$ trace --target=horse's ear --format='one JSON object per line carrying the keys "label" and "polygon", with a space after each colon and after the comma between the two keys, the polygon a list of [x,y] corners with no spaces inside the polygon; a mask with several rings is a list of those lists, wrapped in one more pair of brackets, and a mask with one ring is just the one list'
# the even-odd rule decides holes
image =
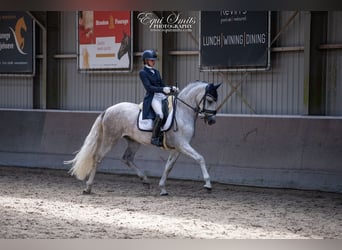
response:
{"label": "horse's ear", "polygon": [[222,83],[220,83],[216,85],[214,83],[214,88],[217,89],[221,86]]}

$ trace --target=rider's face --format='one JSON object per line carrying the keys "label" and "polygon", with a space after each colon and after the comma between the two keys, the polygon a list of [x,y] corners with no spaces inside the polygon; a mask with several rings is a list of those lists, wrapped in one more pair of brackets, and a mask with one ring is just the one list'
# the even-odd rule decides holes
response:
{"label": "rider's face", "polygon": [[155,60],[146,60],[148,66],[153,67],[154,67],[155,63]]}

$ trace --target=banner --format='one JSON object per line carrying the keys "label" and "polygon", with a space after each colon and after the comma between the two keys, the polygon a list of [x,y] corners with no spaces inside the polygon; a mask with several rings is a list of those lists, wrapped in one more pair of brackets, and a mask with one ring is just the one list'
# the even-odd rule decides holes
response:
{"label": "banner", "polygon": [[25,12],[0,12],[0,74],[25,74],[34,75],[34,50],[33,43],[34,32],[33,21],[31,17]]}
{"label": "banner", "polygon": [[131,70],[132,66],[132,32],[131,11],[78,11],[78,45],[79,59],[78,61],[79,69],[84,70]]}
{"label": "banner", "polygon": [[201,18],[200,51],[200,63],[201,69],[231,70],[237,70],[241,69],[245,70],[252,69],[268,69],[270,62],[270,15],[268,11],[201,11]]}

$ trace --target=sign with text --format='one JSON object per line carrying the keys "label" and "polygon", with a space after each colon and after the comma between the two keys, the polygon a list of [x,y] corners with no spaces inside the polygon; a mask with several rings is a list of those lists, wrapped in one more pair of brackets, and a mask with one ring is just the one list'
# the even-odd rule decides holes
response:
{"label": "sign with text", "polygon": [[25,74],[34,75],[34,49],[33,44],[34,30],[33,21],[31,17],[25,12],[0,12],[0,74]]}
{"label": "sign with text", "polygon": [[268,69],[270,62],[270,15],[268,11],[201,11],[201,18],[200,51],[200,65],[202,70],[243,70]]}
{"label": "sign with text", "polygon": [[78,65],[80,70],[131,70],[132,60],[131,17],[131,11],[78,11],[78,48],[79,56]]}

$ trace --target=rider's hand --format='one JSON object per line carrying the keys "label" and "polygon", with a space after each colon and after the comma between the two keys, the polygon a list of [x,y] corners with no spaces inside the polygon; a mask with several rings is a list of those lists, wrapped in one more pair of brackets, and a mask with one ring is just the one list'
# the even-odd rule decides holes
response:
{"label": "rider's hand", "polygon": [[171,88],[169,87],[165,87],[164,86],[163,91],[165,94],[170,94],[171,90]]}
{"label": "rider's hand", "polygon": [[172,88],[172,92],[178,93],[179,92],[179,88],[174,86],[172,86],[171,90]]}

